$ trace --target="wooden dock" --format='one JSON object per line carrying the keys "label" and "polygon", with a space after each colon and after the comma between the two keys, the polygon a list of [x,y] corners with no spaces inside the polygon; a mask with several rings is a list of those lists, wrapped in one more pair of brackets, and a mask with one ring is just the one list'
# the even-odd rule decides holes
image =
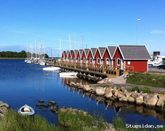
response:
{"label": "wooden dock", "polygon": [[79,63],[59,61],[56,61],[54,64],[54,66],[58,66],[65,70],[78,72],[78,75],[81,77],[89,79],[102,79],[108,77],[110,75],[114,75],[114,78],[117,74],[117,73],[115,69],[111,68],[109,67],[111,66],[104,66],[96,65],[94,66],[93,64]]}
{"label": "wooden dock", "polygon": [[[73,61],[50,61],[49,64],[53,66],[57,66],[61,68],[63,69],[61,70],[68,71],[73,71],[78,72],[78,77],[86,79],[93,79],[94,81],[103,79],[110,76],[111,77],[115,77],[121,75],[120,69],[114,68],[113,68],[109,65],[101,65],[97,64],[97,65],[92,64],[80,63],[76,63]],[[122,73],[124,73],[123,71]]]}

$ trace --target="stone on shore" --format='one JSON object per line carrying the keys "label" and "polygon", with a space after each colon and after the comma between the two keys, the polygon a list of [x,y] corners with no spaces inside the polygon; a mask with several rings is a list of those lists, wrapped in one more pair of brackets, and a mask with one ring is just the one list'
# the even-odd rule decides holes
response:
{"label": "stone on shore", "polygon": [[131,96],[129,96],[127,100],[127,101],[132,103],[135,102],[135,98],[134,98]]}
{"label": "stone on shore", "polygon": [[88,85],[84,85],[84,88],[82,88],[86,91],[90,91],[89,92],[93,89]]}
{"label": "stone on shore", "polygon": [[119,97],[119,101],[127,102],[128,100],[126,96],[122,95]]}
{"label": "stone on shore", "polygon": [[152,94],[154,95],[148,95],[144,97],[144,104],[148,106],[155,106],[158,100],[158,95],[156,94]]}
{"label": "stone on shore", "polygon": [[160,107],[164,107],[165,105],[165,94],[159,94],[158,97],[159,98],[157,103],[156,106]]}
{"label": "stone on shore", "polygon": [[0,118],[4,117],[5,114],[8,110],[9,106],[8,104],[1,101],[0,102]]}
{"label": "stone on shore", "polygon": [[70,86],[74,86],[73,87],[77,86],[75,82],[71,81],[73,82],[70,82]]}
{"label": "stone on shore", "polygon": [[101,87],[96,87],[96,94],[101,96],[104,95],[105,95],[105,88]]}
{"label": "stone on shore", "polygon": [[0,102],[0,107],[5,107],[9,108],[9,105],[8,104],[1,101]]}
{"label": "stone on shore", "polygon": [[111,98],[113,96],[112,92],[112,88],[110,87],[108,88],[106,88],[105,93],[105,97],[107,98]]}
{"label": "stone on shore", "polygon": [[143,104],[143,95],[139,95],[139,96],[135,98],[136,102],[136,104]]}

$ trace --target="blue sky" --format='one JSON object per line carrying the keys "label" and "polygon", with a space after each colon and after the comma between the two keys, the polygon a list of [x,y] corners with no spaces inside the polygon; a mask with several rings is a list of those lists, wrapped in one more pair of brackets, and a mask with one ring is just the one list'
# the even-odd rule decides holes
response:
{"label": "blue sky", "polygon": [[163,0],[0,0],[0,50],[14,50],[19,51],[28,47],[28,45],[34,45],[35,42],[38,45],[43,44],[46,49],[50,52],[51,47],[55,53],[60,48],[60,38],[61,40],[61,48],[65,50],[68,49],[83,48],[87,47],[89,48],[94,47],[111,45],[128,44],[141,44],[146,45],[150,52],[154,50],[160,50],[162,55],[165,55],[164,45],[165,41],[165,7],[164,9],[165,1]]}

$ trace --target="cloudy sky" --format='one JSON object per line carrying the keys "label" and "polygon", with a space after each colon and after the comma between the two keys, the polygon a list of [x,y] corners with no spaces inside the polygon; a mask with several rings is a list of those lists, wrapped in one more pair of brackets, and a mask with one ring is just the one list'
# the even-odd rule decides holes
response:
{"label": "cloudy sky", "polygon": [[53,50],[54,54],[57,54],[58,50],[61,49],[65,50],[68,49],[76,49],[88,47],[89,48],[94,47],[111,45],[130,44],[141,44],[146,46],[150,52],[156,50],[160,50],[162,55],[165,55],[164,45],[165,43],[165,7],[164,9],[165,1],[163,0],[0,0],[0,50],[12,50],[19,51],[35,45],[43,45],[48,51]]}

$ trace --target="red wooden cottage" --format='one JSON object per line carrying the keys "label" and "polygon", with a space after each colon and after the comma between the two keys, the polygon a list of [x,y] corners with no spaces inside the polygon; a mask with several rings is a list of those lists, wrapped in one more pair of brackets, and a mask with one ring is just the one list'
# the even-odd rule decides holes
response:
{"label": "red wooden cottage", "polygon": [[[103,56],[107,53],[110,53],[108,52],[107,52],[107,48],[105,47],[99,47],[98,50],[99,52],[101,57],[100,64],[105,64],[106,60],[107,59]],[[108,59],[111,57],[107,58]]]}
{"label": "red wooden cottage", "polygon": [[104,52],[106,48],[104,47],[99,47],[98,49],[97,47],[94,57],[95,61],[95,65],[101,65],[102,63],[102,61],[104,61],[102,58]]}
{"label": "red wooden cottage", "polygon": [[88,64],[88,59],[87,54],[88,56],[89,49],[83,49],[82,56],[82,63],[87,64]]}
{"label": "red wooden cottage", "polygon": [[104,61],[104,65],[108,65],[112,67],[113,67],[113,58],[112,58],[117,47],[115,46],[108,46],[105,51],[103,55],[103,59],[106,61]]}
{"label": "red wooden cottage", "polygon": [[97,49],[98,48],[92,48],[90,49],[89,50],[87,55],[88,63],[89,64],[95,65],[95,60],[94,56]]}
{"label": "red wooden cottage", "polygon": [[74,62],[77,63],[78,57],[78,50],[74,50]]}
{"label": "red wooden cottage", "polygon": [[66,57],[67,55],[66,59],[69,63],[70,62],[71,56],[70,51],[66,51],[66,55],[67,53]]}
{"label": "red wooden cottage", "polygon": [[62,60],[65,61],[66,59],[66,51],[63,51],[62,54]]}
{"label": "red wooden cottage", "polygon": [[74,50],[70,50],[70,60],[73,64],[75,56]]}
{"label": "red wooden cottage", "polygon": [[145,46],[143,45],[119,45],[119,47],[117,47],[113,56],[114,64],[115,67],[119,69],[121,69],[125,71],[130,70],[128,71],[137,72],[148,72],[148,60],[151,59],[151,58]]}
{"label": "red wooden cottage", "polygon": [[77,63],[82,63],[82,55],[83,49],[79,49],[77,55],[77,59],[78,59]]}

